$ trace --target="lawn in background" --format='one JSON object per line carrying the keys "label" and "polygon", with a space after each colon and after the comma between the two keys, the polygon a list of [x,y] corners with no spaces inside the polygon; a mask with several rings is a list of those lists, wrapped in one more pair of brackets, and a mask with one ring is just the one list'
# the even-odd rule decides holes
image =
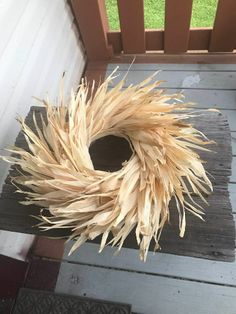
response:
{"label": "lawn in background", "polygon": [[[191,22],[191,27],[209,27],[213,25],[214,18],[217,4],[218,0],[193,0],[193,10]],[[144,10],[145,18],[145,28],[164,28],[164,12],[165,0],[144,0],[145,12]],[[119,23],[117,5],[117,0],[106,0],[106,4],[109,22],[110,28],[112,30],[116,30],[120,28]],[[178,1],[181,3],[181,0]]]}

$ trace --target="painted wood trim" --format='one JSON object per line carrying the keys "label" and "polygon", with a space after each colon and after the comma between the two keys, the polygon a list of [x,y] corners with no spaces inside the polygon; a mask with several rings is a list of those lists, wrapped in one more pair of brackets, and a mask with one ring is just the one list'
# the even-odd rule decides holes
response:
{"label": "painted wood trim", "polygon": [[52,239],[41,236],[38,236],[35,241],[32,251],[32,255],[33,255],[46,258],[56,259],[60,260],[63,256],[64,251],[65,239]]}
{"label": "painted wood trim", "polygon": [[209,49],[210,52],[232,52],[235,47],[236,41],[236,0],[219,0],[216,15],[211,37]]}
{"label": "painted wood trim", "polygon": [[[187,50],[190,51],[204,51],[208,50],[210,42],[212,32],[212,28],[196,28],[190,29],[188,45]],[[164,51],[164,42],[165,34],[164,30],[149,30],[145,29],[146,47],[146,51],[154,52],[155,51]],[[109,31],[107,34],[108,42],[113,48],[115,54],[120,54],[123,50],[122,40],[120,31]],[[236,49],[236,42],[234,46]]]}
{"label": "painted wood trim", "polygon": [[[140,55],[135,56],[135,63],[147,63],[145,64],[154,63],[171,63],[186,64],[190,63],[194,64],[198,63],[199,64],[236,64],[236,53],[218,54],[220,53],[200,53],[188,52],[190,53],[174,54],[170,54],[156,53]],[[120,55],[114,56],[109,60],[109,63],[130,63],[134,60],[134,56],[126,55]]]}
{"label": "painted wood trim", "polygon": [[121,34],[122,44],[124,53],[132,54],[133,53],[144,53],[146,49],[145,44],[145,40],[144,17],[144,0],[118,0],[118,9],[120,22]]}
{"label": "painted wood trim", "polygon": [[188,50],[208,50],[210,39],[211,34],[212,30],[211,28],[197,28],[193,29],[190,29],[190,33],[188,46]]}
{"label": "painted wood trim", "polygon": [[88,59],[96,60],[100,60],[109,59],[113,54],[112,47],[108,44],[107,35],[108,29],[109,29],[104,0],[71,0],[71,3],[74,14],[79,27],[80,33],[87,53]]}
{"label": "painted wood trim", "polygon": [[109,31],[107,34],[108,41],[109,43],[113,48],[114,53],[116,54],[120,54],[123,50],[122,40],[121,33],[120,31]]}
{"label": "painted wood trim", "polygon": [[151,51],[160,51],[164,49],[164,31],[162,30],[146,30],[146,50]]}
{"label": "painted wood trim", "polygon": [[165,26],[164,49],[165,53],[174,53],[176,54],[186,52],[188,48],[189,37],[190,29],[190,25],[192,10],[192,0],[182,0],[180,5],[180,0],[165,0]]}

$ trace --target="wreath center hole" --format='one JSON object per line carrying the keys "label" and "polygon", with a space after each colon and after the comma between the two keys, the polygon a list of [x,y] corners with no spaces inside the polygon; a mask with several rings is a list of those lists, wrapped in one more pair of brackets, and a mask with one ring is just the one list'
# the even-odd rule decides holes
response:
{"label": "wreath center hole", "polygon": [[100,138],[95,141],[90,145],[89,150],[90,155],[93,165],[96,170],[100,170],[112,172],[117,171],[122,168],[122,163],[129,160],[133,153],[129,143],[125,138],[112,135],[108,135]]}

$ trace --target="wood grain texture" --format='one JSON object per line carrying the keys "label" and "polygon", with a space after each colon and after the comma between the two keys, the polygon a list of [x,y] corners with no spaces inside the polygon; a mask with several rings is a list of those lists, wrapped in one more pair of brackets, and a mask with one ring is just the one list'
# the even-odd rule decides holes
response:
{"label": "wood grain texture", "polygon": [[[201,154],[202,159],[207,161],[206,168],[214,178],[212,180],[214,187],[214,193],[208,197],[209,206],[206,209],[205,222],[202,222],[192,215],[187,215],[187,231],[184,239],[178,238],[178,216],[176,212],[174,204],[171,205],[171,226],[167,226],[164,231],[161,241],[162,251],[176,254],[200,257],[216,260],[221,260],[230,261],[234,260],[235,232],[235,227],[227,187],[231,170],[231,161],[232,157],[231,148],[231,140],[229,128],[226,120],[221,114],[215,113],[209,113],[196,120],[191,121],[197,128],[201,130],[211,139],[218,143],[211,148],[216,152],[214,154],[204,153]],[[0,201],[0,213],[1,215],[0,228],[10,230],[29,233],[44,234],[37,227],[31,228],[36,224],[36,220],[29,215],[39,213],[39,209],[34,206],[24,206],[17,203],[20,198],[19,194],[14,194],[14,188],[8,179],[2,193]],[[108,165],[104,165],[104,159],[101,154],[97,154],[98,158],[94,162],[95,167],[107,167],[115,169],[117,166],[114,154]],[[37,117],[44,109],[35,107],[31,109],[26,121],[27,124],[32,126],[32,113],[34,109]],[[55,231],[45,232],[44,235],[57,237],[69,234],[69,231]],[[134,234],[132,234],[127,239],[125,246],[131,248],[137,248]],[[27,148],[24,138],[20,133],[16,141],[16,145]],[[106,143],[100,148],[106,155]],[[13,166],[10,175],[13,176],[17,174]],[[119,146],[117,146],[117,152],[119,152]],[[97,238],[95,242],[100,241]]]}
{"label": "wood grain texture", "polygon": [[181,0],[181,6],[179,0],[165,0],[165,23],[164,46],[164,52],[169,53],[176,54],[186,52],[188,48],[189,37],[190,29],[190,25],[192,9],[192,0]]}
{"label": "wood grain texture", "polygon": [[118,8],[120,24],[121,32],[122,45],[124,53],[133,54],[144,53],[146,49],[145,44],[145,40],[144,17],[144,0],[118,0]]}
{"label": "wood grain texture", "polygon": [[230,52],[234,50],[236,42],[236,4],[235,0],[219,0],[216,15],[214,24],[211,36],[209,50],[211,52]]}

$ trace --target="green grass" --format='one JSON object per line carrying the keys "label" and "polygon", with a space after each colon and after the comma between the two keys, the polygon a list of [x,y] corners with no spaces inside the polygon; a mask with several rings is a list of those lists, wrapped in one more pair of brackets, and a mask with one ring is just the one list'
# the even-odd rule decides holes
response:
{"label": "green grass", "polygon": [[[213,25],[214,18],[217,4],[218,0],[193,0],[193,10],[191,22],[191,27],[209,27]],[[164,12],[165,0],[144,0],[145,12],[144,10],[145,18],[145,27],[150,29],[155,28],[164,28]],[[109,22],[110,28],[112,30],[116,30],[120,28],[119,23],[118,13],[117,6],[117,0],[106,0],[106,4]]]}

